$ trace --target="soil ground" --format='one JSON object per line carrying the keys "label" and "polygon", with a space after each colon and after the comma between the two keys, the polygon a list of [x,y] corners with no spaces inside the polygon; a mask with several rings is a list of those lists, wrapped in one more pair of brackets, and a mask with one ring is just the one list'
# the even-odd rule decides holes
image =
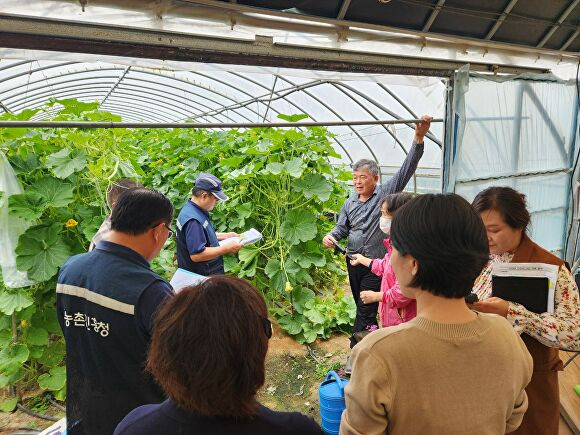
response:
{"label": "soil ground", "polygon": [[266,360],[266,382],[258,394],[259,401],[264,405],[276,410],[293,411],[298,411],[311,416],[320,423],[318,393],[318,385],[323,380],[329,370],[338,370],[343,368],[349,346],[349,341],[347,335],[336,335],[325,341],[319,340],[309,346],[310,351],[307,346],[298,344],[295,340],[275,327]]}

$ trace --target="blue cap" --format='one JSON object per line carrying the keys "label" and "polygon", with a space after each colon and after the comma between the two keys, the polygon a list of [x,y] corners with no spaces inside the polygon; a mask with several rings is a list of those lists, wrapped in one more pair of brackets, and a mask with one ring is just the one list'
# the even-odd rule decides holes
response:
{"label": "blue cap", "polygon": [[212,193],[215,197],[221,200],[227,200],[228,196],[223,193],[221,189],[222,183],[218,178],[211,174],[207,173],[201,173],[198,177],[195,182],[195,187]]}

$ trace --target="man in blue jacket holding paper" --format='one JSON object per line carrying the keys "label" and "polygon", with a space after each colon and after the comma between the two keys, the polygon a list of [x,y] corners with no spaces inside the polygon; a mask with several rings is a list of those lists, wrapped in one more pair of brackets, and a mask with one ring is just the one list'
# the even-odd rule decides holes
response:
{"label": "man in blue jacket holding paper", "polygon": [[205,276],[220,274],[224,274],[223,254],[236,253],[244,246],[237,241],[230,241],[220,245],[219,241],[240,235],[234,232],[222,233],[216,232],[208,213],[214,208],[218,201],[228,199],[227,195],[223,194],[221,181],[212,174],[202,173],[196,180],[192,191],[192,195],[180,212],[177,219],[177,255],[178,267]]}

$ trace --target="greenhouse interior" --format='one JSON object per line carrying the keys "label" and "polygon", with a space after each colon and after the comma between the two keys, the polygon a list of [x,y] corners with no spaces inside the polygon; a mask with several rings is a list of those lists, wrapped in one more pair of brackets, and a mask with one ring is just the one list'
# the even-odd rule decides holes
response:
{"label": "greenhouse interior", "polygon": [[[580,258],[580,125],[580,0],[327,0],[1,0],[0,9],[0,432],[9,434],[302,433],[477,433],[580,434],[580,300],[578,293]],[[416,334],[428,322],[452,327],[455,313],[482,321],[502,316],[511,326],[504,339],[521,344],[522,352],[480,332],[472,350],[467,340]],[[490,384],[481,379],[468,388],[461,373],[484,364]],[[224,302],[219,306],[202,297],[211,288]],[[266,339],[254,326],[254,317],[265,324]],[[485,234],[484,261],[475,246]],[[468,295],[460,294],[461,279],[468,281]],[[466,234],[471,212],[478,218]]]}

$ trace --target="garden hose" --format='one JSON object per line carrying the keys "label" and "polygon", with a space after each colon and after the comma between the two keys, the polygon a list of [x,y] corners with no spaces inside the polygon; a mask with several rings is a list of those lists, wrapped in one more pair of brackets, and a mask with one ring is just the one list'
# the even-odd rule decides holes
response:
{"label": "garden hose", "polygon": [[60,420],[61,419],[57,418],[40,414],[33,411],[18,403],[17,405],[16,405],[18,409],[24,412],[29,415],[39,418],[55,422]]}
{"label": "garden hose", "polygon": [[[59,420],[58,418],[43,415],[35,412],[27,408],[23,405],[19,403],[17,403],[16,407],[23,412],[27,414],[38,418],[47,420],[55,422]],[[12,385],[10,388],[11,394],[12,392],[13,397],[17,397],[16,393],[16,389]],[[59,409],[64,410],[59,404]],[[54,405],[58,405],[55,401]],[[50,400],[52,404],[52,402],[51,398],[48,399]]]}
{"label": "garden hose", "polygon": [[66,412],[66,408],[58,403],[53,397],[49,396],[49,402],[58,409],[64,412]]}

